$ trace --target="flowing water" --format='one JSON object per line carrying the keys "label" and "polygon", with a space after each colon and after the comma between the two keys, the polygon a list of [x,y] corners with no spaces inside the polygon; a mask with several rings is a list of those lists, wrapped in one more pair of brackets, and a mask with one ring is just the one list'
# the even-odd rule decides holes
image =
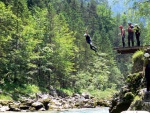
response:
{"label": "flowing water", "polygon": [[[19,113],[109,113],[109,108],[105,107],[100,107],[102,108],[86,108],[78,109],[74,109],[59,111],[44,111],[30,112],[16,112]],[[12,113],[10,112],[4,112],[7,113]],[[13,113],[14,113],[14,112],[13,111]]]}
{"label": "flowing water", "polygon": [[107,108],[92,108],[94,109],[90,108],[86,108],[82,109],[74,109],[65,111],[55,112],[51,112],[54,113],[109,113],[109,109]]}

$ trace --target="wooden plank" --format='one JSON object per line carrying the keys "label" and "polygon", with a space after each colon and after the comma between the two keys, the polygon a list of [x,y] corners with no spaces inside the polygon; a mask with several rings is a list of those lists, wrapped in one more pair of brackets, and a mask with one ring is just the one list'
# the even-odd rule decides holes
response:
{"label": "wooden plank", "polygon": [[141,46],[127,47],[122,48],[124,47],[115,47],[114,50],[116,50],[118,53],[123,54],[127,54],[134,53],[138,50],[143,50],[150,47],[150,45],[145,45],[147,46]]}

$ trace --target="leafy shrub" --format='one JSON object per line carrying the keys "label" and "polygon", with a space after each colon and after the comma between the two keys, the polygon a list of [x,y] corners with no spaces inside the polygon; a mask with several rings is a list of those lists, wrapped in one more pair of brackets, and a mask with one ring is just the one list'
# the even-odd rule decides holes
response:
{"label": "leafy shrub", "polygon": [[10,96],[2,94],[0,94],[0,100],[13,100]]}

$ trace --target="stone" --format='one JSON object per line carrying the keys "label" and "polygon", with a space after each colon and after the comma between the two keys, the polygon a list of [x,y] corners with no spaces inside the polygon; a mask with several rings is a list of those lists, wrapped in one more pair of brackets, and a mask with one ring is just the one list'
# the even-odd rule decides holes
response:
{"label": "stone", "polygon": [[9,111],[10,108],[7,106],[2,106],[0,109],[1,112]]}
{"label": "stone", "polygon": [[29,109],[29,106],[27,104],[23,103],[21,103],[19,107],[20,107],[21,110],[25,110]]}
{"label": "stone", "polygon": [[0,100],[0,104],[4,106],[7,105],[13,101],[5,100]]}
{"label": "stone", "polygon": [[20,111],[19,107],[20,103],[16,102],[12,102],[14,103],[10,103],[9,106],[10,110],[13,111]]}
{"label": "stone", "polygon": [[34,102],[32,105],[32,107],[35,107],[37,111],[38,110],[41,109],[44,105],[40,102],[36,101],[38,102]]}

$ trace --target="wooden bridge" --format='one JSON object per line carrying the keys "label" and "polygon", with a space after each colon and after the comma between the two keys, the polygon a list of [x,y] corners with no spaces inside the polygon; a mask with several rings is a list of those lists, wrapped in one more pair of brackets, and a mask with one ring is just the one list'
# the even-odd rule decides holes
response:
{"label": "wooden bridge", "polygon": [[150,45],[145,45],[147,46],[141,46],[127,47],[115,47],[114,50],[116,50],[118,53],[123,54],[127,54],[134,53],[138,50],[143,50],[149,48],[150,48]]}

